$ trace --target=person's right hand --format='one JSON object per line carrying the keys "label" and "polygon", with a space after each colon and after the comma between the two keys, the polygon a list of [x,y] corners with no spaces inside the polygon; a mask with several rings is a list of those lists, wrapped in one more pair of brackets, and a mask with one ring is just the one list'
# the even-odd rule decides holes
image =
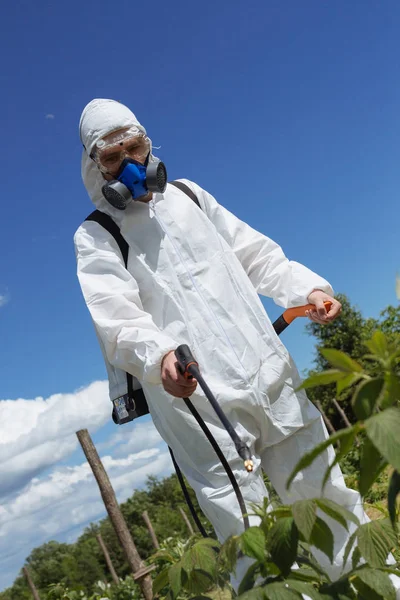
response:
{"label": "person's right hand", "polygon": [[197,386],[197,380],[193,378],[191,379],[187,379],[180,373],[174,351],[169,351],[163,358],[161,366],[161,379],[165,391],[175,397],[180,398],[188,397],[193,394]]}

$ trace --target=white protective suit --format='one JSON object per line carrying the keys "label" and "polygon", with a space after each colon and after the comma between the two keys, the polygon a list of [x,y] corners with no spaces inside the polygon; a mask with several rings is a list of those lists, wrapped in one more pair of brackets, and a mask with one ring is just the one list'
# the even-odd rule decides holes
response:
{"label": "white protective suit", "polygon": [[[243,531],[243,522],[237,500],[227,476],[212,448],[182,400],[171,396],[164,390],[161,381],[161,362],[164,355],[184,342],[189,345],[208,384],[239,435],[251,448],[256,466],[252,474],[246,472],[231,440],[199,387],[191,399],[221,447],[237,479],[246,503],[261,503],[267,493],[262,478],[262,466],[284,503],[317,496],[321,493],[321,480],[334,451],[327,452],[296,477],[289,494],[285,487],[289,474],[302,455],[327,437],[327,433],[318,411],[299,388],[300,378],[291,357],[275,332],[257,294],[265,295],[284,308],[306,304],[308,296],[315,288],[333,294],[326,281],[302,265],[288,260],[278,245],[237,218],[194,182],[182,180],[197,194],[202,210],[179,190],[169,184],[164,194],[155,194],[151,203],[132,202],[124,212],[112,208],[102,196],[101,189],[104,181],[96,165],[88,156],[96,141],[112,131],[139,124],[135,117],[125,106],[110,100],[92,100],[81,116],[80,131],[83,144],[82,175],[87,190],[96,207],[114,218],[130,248],[127,270],[114,239],[97,222],[84,222],[75,234],[79,281],[99,338],[109,374],[111,400],[127,392],[125,371],[137,378],[143,387],[155,426],[173,451],[179,465],[195,492],[202,509],[213,525],[220,540]],[[359,495],[346,487],[339,468],[334,468],[324,494],[354,512],[362,522],[365,518]],[[335,536],[334,562],[332,566],[325,555],[315,551],[318,560],[332,577],[337,578],[342,571],[342,556],[349,534],[337,523],[325,517]],[[244,559],[237,570],[237,581],[241,579],[248,565]]]}

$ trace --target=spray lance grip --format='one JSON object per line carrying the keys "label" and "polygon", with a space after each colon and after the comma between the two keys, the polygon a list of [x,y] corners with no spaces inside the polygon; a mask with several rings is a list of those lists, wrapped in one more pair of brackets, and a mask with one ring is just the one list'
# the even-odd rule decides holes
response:
{"label": "spray lance grip", "polygon": [[184,376],[188,378],[195,378],[198,382],[203,391],[229,435],[234,443],[239,456],[243,459],[245,469],[249,472],[253,471],[254,466],[252,461],[250,448],[240,438],[227,417],[221,408],[218,402],[203,378],[200,372],[198,364],[191,352],[189,347],[185,344],[181,344],[175,351],[175,356],[177,360],[179,369]]}
{"label": "spray lance grip", "polygon": [[185,344],[181,344],[175,351],[175,356],[177,360],[179,367],[180,372],[187,378],[192,378],[196,376],[192,371],[191,367],[195,367],[196,375],[199,371],[198,364],[191,352],[189,346]]}

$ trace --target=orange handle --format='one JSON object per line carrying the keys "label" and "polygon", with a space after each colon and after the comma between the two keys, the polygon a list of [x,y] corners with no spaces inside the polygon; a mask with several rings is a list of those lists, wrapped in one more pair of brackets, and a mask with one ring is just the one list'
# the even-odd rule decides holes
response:
{"label": "orange handle", "polygon": [[[306,311],[315,310],[315,305],[311,304],[308,304],[303,306],[291,308],[286,310],[283,314],[283,317],[286,323],[289,324],[293,322],[297,317],[306,317]],[[324,302],[324,304],[328,312],[332,305],[332,301],[328,301]]]}

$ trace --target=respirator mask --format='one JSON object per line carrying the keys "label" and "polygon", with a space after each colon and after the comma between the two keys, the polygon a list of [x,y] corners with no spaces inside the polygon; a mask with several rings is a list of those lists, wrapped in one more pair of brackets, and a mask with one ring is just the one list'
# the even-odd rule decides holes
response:
{"label": "respirator mask", "polygon": [[125,210],[129,203],[146,195],[150,192],[164,193],[167,183],[167,172],[164,163],[152,156],[150,140],[137,126],[129,129],[115,132],[98,141],[90,155],[102,173],[113,177],[113,181],[107,181],[102,188],[102,192],[106,200],[116,209]]}

